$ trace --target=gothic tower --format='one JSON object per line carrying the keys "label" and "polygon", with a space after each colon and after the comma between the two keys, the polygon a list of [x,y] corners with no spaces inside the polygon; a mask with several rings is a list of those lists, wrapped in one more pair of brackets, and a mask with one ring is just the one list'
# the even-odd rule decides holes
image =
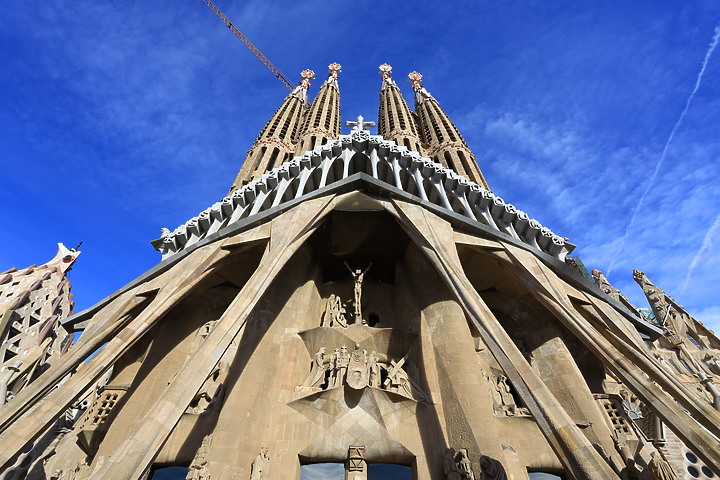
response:
{"label": "gothic tower", "polygon": [[417,126],[413,115],[401,93],[399,88],[392,78],[392,67],[386,63],[379,67],[382,75],[382,83],[380,95],[380,102],[378,120],[378,134],[387,140],[392,140],[398,145],[406,146],[408,150],[423,153],[418,134]]}
{"label": "gothic tower", "polygon": [[[286,156],[295,137],[296,155],[287,162],[259,150],[229,195],[152,243],[163,257],[158,265],[92,307],[63,320],[63,329],[84,332],[77,343],[0,410],[0,469],[15,478],[116,480],[179,479],[307,480],[315,478],[433,480],[504,479],[523,480],[674,480],[669,431],[697,462],[675,467],[715,475],[720,465],[720,417],[708,385],[680,378],[655,354],[670,341],[662,323],[649,322],[612,287],[579,272],[568,259],[574,245],[491,192],[457,130],[420,82],[419,74],[412,74],[422,145],[418,145],[412,118],[385,66],[380,107],[380,135],[372,134],[360,117],[349,134],[340,134],[337,64],[331,64],[329,79],[322,85],[296,137],[291,132],[299,122],[306,86],[293,92],[260,136],[283,140]],[[709,349],[718,347],[695,326],[697,341]],[[688,363],[709,378],[713,368]],[[705,357],[686,346],[695,363]]]}
{"label": "gothic tower", "polygon": [[341,65],[332,62],[328,67],[329,71],[328,77],[321,87],[317,95],[313,101],[307,114],[297,145],[295,154],[300,155],[304,152],[312,150],[316,147],[325,144],[330,140],[335,139],[340,133],[340,97],[338,79],[338,75],[341,71]]}
{"label": "gothic tower", "polygon": [[422,75],[417,72],[412,72],[408,76],[415,94],[415,107],[423,142],[427,145],[427,153],[438,163],[464,176],[488,189],[488,185],[478,166],[475,156],[470,150],[457,128],[442,109],[437,101],[424,87],[422,83]]}
{"label": "gothic tower", "polygon": [[289,160],[293,155],[300,126],[304,123],[307,106],[307,94],[310,84],[310,80],[314,79],[314,72],[308,69],[301,72],[301,82],[285,99],[278,109],[263,128],[247,154],[241,168],[230,189],[230,193],[255,178]]}

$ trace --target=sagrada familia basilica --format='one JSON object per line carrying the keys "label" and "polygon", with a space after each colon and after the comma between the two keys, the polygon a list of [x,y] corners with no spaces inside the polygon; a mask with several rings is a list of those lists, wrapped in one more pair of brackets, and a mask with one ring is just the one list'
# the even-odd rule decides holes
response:
{"label": "sagrada familia basilica", "polygon": [[75,313],[67,274],[81,252],[60,245],[57,256],[45,264],[0,273],[0,478],[6,480],[166,480],[412,479],[417,480],[627,480],[715,479],[720,473],[720,391],[713,381],[720,373],[720,340],[638,270],[633,273],[652,309],[637,309],[596,270],[589,273],[578,258],[569,256],[575,246],[492,192],[471,150],[416,71],[410,74],[415,111],[407,105],[389,65],[382,65],[377,136],[368,129],[376,124],[358,116],[348,134],[341,134],[339,65],[334,63],[311,103],[307,95],[315,73],[305,69],[300,84],[285,98],[252,145],[226,197],[152,243],[163,259],[153,268],[84,312]]}

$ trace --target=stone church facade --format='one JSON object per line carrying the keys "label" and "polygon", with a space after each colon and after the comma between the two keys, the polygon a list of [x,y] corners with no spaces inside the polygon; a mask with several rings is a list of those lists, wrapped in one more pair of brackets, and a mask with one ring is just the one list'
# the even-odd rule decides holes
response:
{"label": "stone church facade", "polygon": [[[653,313],[637,310],[597,270],[590,275],[570,254],[574,246],[491,192],[475,157],[416,71],[409,75],[415,96],[414,112],[406,103],[388,65],[383,64],[377,136],[365,128],[374,124],[359,117],[346,136],[340,130],[339,64],[333,63],[313,102],[307,102],[313,71],[303,71],[301,84],[285,98],[249,151],[228,195],[189,221],[152,242],[163,260],[155,267],[89,309],[79,313],[37,306],[48,319],[21,320],[31,288],[15,288],[26,301],[2,304],[4,357],[0,385],[6,391],[0,411],[0,478],[11,479],[310,479],[316,465],[337,465],[346,480],[384,478],[372,472],[378,466],[396,466],[407,479],[641,479],[715,478],[720,469],[720,396],[712,378],[720,373],[720,341],[639,271],[634,275],[648,296]],[[0,282],[0,298],[14,274],[6,272]],[[67,332],[84,332],[70,349]]]}

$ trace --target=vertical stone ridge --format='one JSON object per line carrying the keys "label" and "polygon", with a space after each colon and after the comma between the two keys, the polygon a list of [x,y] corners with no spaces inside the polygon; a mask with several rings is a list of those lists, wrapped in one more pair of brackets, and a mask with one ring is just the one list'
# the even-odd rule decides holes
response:
{"label": "vertical stone ridge", "polygon": [[338,75],[342,66],[337,63],[331,63],[328,67],[329,71],[328,78],[323,84],[311,105],[307,115],[296,146],[295,154],[300,155],[305,152],[336,138],[340,135],[340,98],[338,82]]}
{"label": "vertical stone ridge", "polygon": [[415,120],[399,88],[392,78],[392,66],[383,63],[379,68],[382,75],[378,120],[378,133],[388,140],[392,140],[398,144],[406,147],[410,150],[424,154]]}
{"label": "vertical stone ridge", "polygon": [[422,75],[417,72],[411,72],[408,76],[415,94],[415,108],[419,123],[421,140],[427,145],[427,155],[437,162],[464,176],[488,189],[490,189],[477,163],[476,159],[457,128],[442,109],[437,101],[424,87],[422,83]]}
{"label": "vertical stone ridge", "polygon": [[306,69],[300,73],[301,77],[300,83],[284,100],[280,106],[263,128],[247,154],[241,168],[230,189],[230,193],[253,179],[274,168],[286,161],[290,160],[295,150],[295,146],[299,129],[305,120],[307,109],[307,93],[311,80],[315,79],[313,70]]}

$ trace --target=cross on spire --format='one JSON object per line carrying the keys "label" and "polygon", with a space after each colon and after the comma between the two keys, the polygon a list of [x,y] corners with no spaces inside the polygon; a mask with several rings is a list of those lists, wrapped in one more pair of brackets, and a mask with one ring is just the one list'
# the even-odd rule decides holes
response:
{"label": "cross on spire", "polygon": [[367,130],[367,129],[363,127],[373,127],[377,124],[373,121],[367,122],[364,121],[364,117],[360,114],[357,118],[357,121],[346,121],[345,124],[347,126],[351,126],[353,127],[351,131],[352,132]]}

